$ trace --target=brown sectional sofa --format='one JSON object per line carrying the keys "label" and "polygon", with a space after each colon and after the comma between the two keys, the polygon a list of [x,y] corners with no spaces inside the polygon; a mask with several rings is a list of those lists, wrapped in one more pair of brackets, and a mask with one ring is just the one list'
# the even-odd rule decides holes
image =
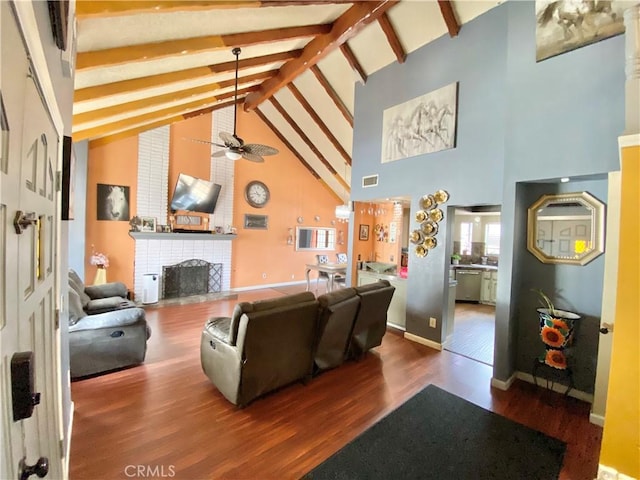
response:
{"label": "brown sectional sofa", "polygon": [[216,317],[207,321],[201,336],[201,364],[205,374],[231,403],[243,407],[256,398],[299,380],[309,381],[315,373],[341,365],[348,358],[359,358],[370,349],[380,345],[385,332],[387,311],[395,288],[385,281],[360,287],[341,289],[316,298],[311,291],[272,299],[237,304],[231,317]]}

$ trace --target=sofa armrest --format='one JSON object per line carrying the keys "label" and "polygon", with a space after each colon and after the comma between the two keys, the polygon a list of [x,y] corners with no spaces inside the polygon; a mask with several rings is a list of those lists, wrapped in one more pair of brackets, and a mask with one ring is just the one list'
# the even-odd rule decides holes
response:
{"label": "sofa armrest", "polygon": [[69,327],[69,332],[104,328],[123,327],[134,325],[138,323],[146,324],[145,317],[145,312],[142,308],[137,307],[127,309],[85,316]]}
{"label": "sofa armrest", "polygon": [[104,298],[111,297],[121,297],[126,299],[128,290],[125,284],[121,282],[110,282],[105,284],[99,285],[95,285],[85,286],[84,290],[87,295],[92,299]]}
{"label": "sofa armrest", "polygon": [[218,340],[225,343],[225,344],[233,346],[234,344],[231,340],[229,333],[230,333],[231,319],[230,317],[213,317],[206,322],[205,329],[207,332]]}

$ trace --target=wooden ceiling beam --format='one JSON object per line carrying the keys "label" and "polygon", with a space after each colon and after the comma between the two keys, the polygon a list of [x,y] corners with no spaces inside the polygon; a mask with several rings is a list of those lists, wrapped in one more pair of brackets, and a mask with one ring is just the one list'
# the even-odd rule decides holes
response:
{"label": "wooden ceiling beam", "polygon": [[269,100],[284,119],[290,126],[300,137],[310,149],[330,172],[333,176],[337,173],[333,166],[327,161],[315,145],[298,125],[288,113],[276,99],[273,95]]}
{"label": "wooden ceiling beam", "polygon": [[161,42],[133,45],[78,53],[76,60],[76,71],[81,72],[88,69],[101,68],[137,62],[150,61],[170,57],[195,54],[207,51],[269,43],[292,39],[303,38],[325,34],[331,30],[331,24],[320,24],[267,30],[224,35],[216,35],[183,39],[177,39]]}
{"label": "wooden ceiling beam", "polygon": [[329,140],[334,147],[343,158],[348,165],[351,165],[352,159],[316,112],[292,81],[287,86],[293,95],[298,101],[307,113],[313,120],[320,129]]}
{"label": "wooden ceiling beam", "polygon": [[265,7],[298,6],[352,3],[353,0],[248,0],[169,0],[115,1],[111,0],[103,1],[78,0],[76,4],[76,15],[78,19],[93,18],[104,18],[123,15],[163,13],[182,11],[199,11],[219,9],[256,8]]}
{"label": "wooden ceiling beam", "polygon": [[398,36],[389,19],[386,13],[378,18],[378,22],[384,33],[390,46],[392,49],[399,63],[403,64],[406,58],[406,53],[403,48]]}
{"label": "wooden ceiling beam", "polygon": [[[207,77],[216,74],[235,71],[235,61],[216,64],[172,72],[99,85],[76,90],[74,96],[74,103],[101,99],[117,95],[141,91],[170,84]],[[299,57],[303,50],[290,51],[239,60],[239,70],[267,64],[285,61]]]}
{"label": "wooden ceiling beam", "polygon": [[[309,172],[315,178],[320,181],[323,186],[333,195],[335,196],[338,201],[343,202],[344,200],[329,186],[309,163],[305,161],[301,154],[294,148],[288,140],[269,120],[259,108],[254,109],[254,110],[262,120],[271,130],[287,147]],[[350,188],[346,187],[346,193],[350,193]]]}
{"label": "wooden ceiling beam", "polygon": [[[124,138],[127,138],[133,135],[137,135],[143,132],[188,119],[185,115],[176,115],[178,116],[171,117],[119,132],[114,134],[101,137],[94,139],[89,142],[90,148],[96,146],[102,146]],[[208,112],[228,107],[234,105],[234,100],[218,104],[210,108]],[[237,103],[240,103],[244,100],[239,98]],[[191,116],[195,116],[192,113]]]}
{"label": "wooden ceiling beam", "polygon": [[310,70],[314,74],[316,78],[329,96],[335,105],[345,118],[351,127],[353,128],[354,121],[353,120],[353,116],[347,107],[337,93],[320,69],[317,65],[313,65]]}
{"label": "wooden ceiling beam", "polygon": [[259,108],[253,110],[261,119],[271,130],[276,136],[294,155],[300,162],[316,179],[320,179],[319,174],[313,169],[309,163],[305,161],[301,154],[294,148],[288,140],[269,120]]}
{"label": "wooden ceiling beam", "polygon": [[363,68],[358,61],[350,47],[346,43],[340,46],[340,50],[352,69],[357,78],[357,81],[359,81],[363,84],[366,84],[367,76]]}
{"label": "wooden ceiling beam", "polygon": [[[229,93],[217,96],[213,96],[185,104],[178,105],[117,121],[95,127],[73,132],[72,134],[74,141],[80,141],[97,137],[108,135],[114,132],[125,130],[166,118],[178,115],[188,119],[185,115],[211,107],[216,103],[220,101],[234,96],[234,91]],[[255,91],[258,87],[250,87],[238,91],[238,95],[243,95]]]}
{"label": "wooden ceiling beam", "polygon": [[[138,100],[115,105],[74,115],[72,124],[75,126],[85,123],[98,121],[119,115],[147,108],[154,107],[159,107],[164,104],[171,103],[182,100],[186,100],[195,95],[207,94],[225,88],[233,87],[235,83],[235,79],[230,79],[217,83],[209,84],[156,96],[149,97]],[[277,73],[276,69],[238,78],[239,86],[252,82],[269,78]]]}
{"label": "wooden ceiling beam", "polygon": [[374,21],[386,11],[398,2],[395,0],[383,0],[381,1],[357,2],[335,21],[329,33],[317,36],[305,46],[300,57],[289,61],[282,66],[277,76],[264,82],[259,91],[249,95],[245,102],[245,110],[253,110],[261,103],[271,97],[281,88],[293,80],[302,73],[310,68],[327,55],[355,36],[364,27]]}
{"label": "wooden ceiling beam", "polygon": [[456,17],[450,0],[438,0],[438,2],[441,12],[449,33],[450,37],[454,37],[458,35],[460,29],[460,25]]}

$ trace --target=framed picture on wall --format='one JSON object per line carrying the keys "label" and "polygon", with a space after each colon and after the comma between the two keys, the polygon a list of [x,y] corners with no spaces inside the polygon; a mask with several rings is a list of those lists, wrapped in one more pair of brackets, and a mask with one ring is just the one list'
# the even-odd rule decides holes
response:
{"label": "framed picture on wall", "polygon": [[129,204],[129,186],[123,186],[103,184],[97,184],[97,220],[122,221],[130,221]]}
{"label": "framed picture on wall", "polygon": [[359,231],[359,240],[365,241],[369,240],[369,225],[365,224],[360,224]]}
{"label": "framed picture on wall", "polygon": [[145,232],[156,232],[156,218],[154,217],[140,217],[140,230],[138,231]]}
{"label": "framed picture on wall", "polygon": [[268,215],[264,215],[244,214],[244,229],[268,229]]}

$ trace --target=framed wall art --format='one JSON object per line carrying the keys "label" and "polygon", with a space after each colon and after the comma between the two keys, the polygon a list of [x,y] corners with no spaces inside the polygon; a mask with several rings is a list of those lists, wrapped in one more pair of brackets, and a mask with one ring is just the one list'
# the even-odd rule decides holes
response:
{"label": "framed wall art", "polygon": [[550,0],[536,0],[535,6],[536,20],[536,61],[540,61],[623,33],[625,30],[623,16],[624,6],[622,1],[587,1],[565,0],[554,1]]}
{"label": "framed wall art", "polygon": [[365,224],[360,224],[359,231],[359,240],[365,241],[369,240],[369,225]]}
{"label": "framed wall art", "polygon": [[455,147],[457,114],[457,99],[458,83],[456,82],[405,102],[386,109],[383,113],[382,150],[382,163],[439,151]]}
{"label": "framed wall art", "polygon": [[266,215],[244,214],[244,229],[268,229],[268,216]]}

